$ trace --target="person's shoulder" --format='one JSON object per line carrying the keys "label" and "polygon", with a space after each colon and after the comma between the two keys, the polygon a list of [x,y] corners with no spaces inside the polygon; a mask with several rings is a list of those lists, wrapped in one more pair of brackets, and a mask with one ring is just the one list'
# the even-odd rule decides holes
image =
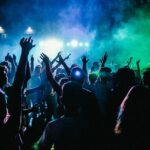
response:
{"label": "person's shoulder", "polygon": [[94,94],[89,90],[85,88],[82,88],[82,91],[87,94],[92,94],[90,95]]}
{"label": "person's shoulder", "polygon": [[47,125],[48,128],[54,128],[61,125],[64,121],[65,119],[65,117],[61,117],[57,119],[52,121],[49,121]]}
{"label": "person's shoulder", "polygon": [[0,91],[0,95],[4,95],[5,93],[1,88]]}
{"label": "person's shoulder", "polygon": [[140,94],[144,92],[149,92],[150,90],[150,89],[142,85],[136,85],[132,87],[131,87],[128,93],[131,94],[136,94],[134,93],[139,94]]}
{"label": "person's shoulder", "polygon": [[0,89],[0,101],[1,105],[6,105],[7,99],[7,97],[4,91]]}
{"label": "person's shoulder", "polygon": [[131,87],[126,96],[126,99],[132,99],[141,100],[141,98],[144,99],[149,99],[150,97],[150,89],[142,85],[136,85],[132,87]]}
{"label": "person's shoulder", "polygon": [[91,91],[87,89],[83,88],[82,90],[84,94],[84,96],[86,96],[90,98],[95,98],[95,94]]}
{"label": "person's shoulder", "polygon": [[0,97],[1,99],[6,98],[6,96],[5,92],[1,89],[0,90]]}

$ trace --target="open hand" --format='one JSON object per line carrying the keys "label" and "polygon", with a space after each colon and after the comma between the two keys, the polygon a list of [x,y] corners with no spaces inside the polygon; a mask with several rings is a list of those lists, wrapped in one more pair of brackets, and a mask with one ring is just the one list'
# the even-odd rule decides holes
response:
{"label": "open hand", "polygon": [[101,63],[105,63],[108,57],[108,55],[106,51],[105,53],[100,60]]}
{"label": "open hand", "polygon": [[17,55],[13,54],[13,60],[16,61],[16,56]]}
{"label": "open hand", "polygon": [[20,41],[20,45],[22,48],[22,52],[29,53],[32,48],[36,46],[33,44],[33,39],[32,41],[31,37],[27,38],[22,38]]}
{"label": "open hand", "polygon": [[90,60],[85,56],[82,57],[82,62],[85,64]]}
{"label": "open hand", "polygon": [[45,64],[45,65],[49,65],[49,63],[50,61],[48,56],[43,53],[40,55],[40,57],[43,61]]}
{"label": "open hand", "polygon": [[139,65],[140,64],[140,60],[137,60],[136,64]]}

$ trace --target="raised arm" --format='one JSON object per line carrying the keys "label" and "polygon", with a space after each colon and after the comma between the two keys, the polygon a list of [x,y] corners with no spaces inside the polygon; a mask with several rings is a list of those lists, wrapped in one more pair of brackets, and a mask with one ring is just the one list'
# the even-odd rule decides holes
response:
{"label": "raised arm", "polygon": [[43,61],[44,62],[46,67],[46,71],[47,77],[52,86],[59,96],[60,94],[61,96],[61,88],[58,83],[54,80],[50,67],[50,66],[49,62],[50,64],[49,57],[48,56],[43,53],[42,53],[40,57]]}
{"label": "raised arm", "polygon": [[[56,60],[58,63],[55,67],[52,68],[52,74],[61,64],[61,62]],[[67,60],[67,58],[68,60],[71,54],[68,55],[68,56],[63,59],[63,61]]]}
{"label": "raised arm", "polygon": [[85,75],[84,86],[88,86],[89,85],[89,81],[87,68],[87,64],[89,60],[86,56],[83,56],[82,59],[82,66],[83,64],[82,69],[83,70]]}
{"label": "raised arm", "polygon": [[16,60],[16,56],[17,55],[13,54],[13,58],[16,69],[18,65]]}
{"label": "raised arm", "polygon": [[89,60],[86,56],[83,56],[82,59],[82,64],[83,64],[82,68],[85,74],[87,75],[87,64]]}
{"label": "raised arm", "polygon": [[57,56],[51,61],[51,67],[57,59],[61,53],[62,52],[58,52]]}
{"label": "raised arm", "polygon": [[101,59],[100,60],[100,64],[101,62],[100,66],[100,70],[101,72],[101,68],[104,67],[108,57],[108,55],[106,51],[105,53]]}
{"label": "raised arm", "polygon": [[26,67],[27,63],[27,58],[30,51],[35,45],[32,44],[33,41],[31,40],[31,36],[30,38],[26,39],[23,38],[20,42],[21,47],[22,47],[21,55],[17,70],[14,81],[11,87],[9,87],[6,91],[6,92],[8,96],[8,107],[10,115],[11,116],[7,124],[8,125],[10,126],[10,132],[15,132],[19,129],[21,122],[20,123],[21,113],[21,106],[22,90],[24,82],[25,76]]}
{"label": "raised arm", "polygon": [[15,75],[17,69],[17,65],[16,67],[14,60],[12,56],[8,54],[8,61],[10,62],[11,66],[10,76],[8,77],[12,78],[10,80],[12,84],[13,80],[13,79]]}
{"label": "raised arm", "polygon": [[34,58],[32,54],[30,61],[30,68],[32,74],[34,70]]}
{"label": "raised arm", "polygon": [[[67,75],[70,76],[70,72],[71,72],[69,68],[65,62],[61,55],[59,55],[59,61],[63,66],[66,71]],[[67,56],[67,60],[69,58],[70,54]]]}
{"label": "raised arm", "polygon": [[139,79],[141,79],[141,75],[140,66],[140,61],[139,59],[136,63],[138,74]]}
{"label": "raised arm", "polygon": [[20,45],[22,49],[21,51],[21,55],[17,70],[13,84],[13,87],[17,88],[15,89],[20,89],[22,88],[25,77],[26,68],[27,64],[27,61],[30,50],[34,47],[36,46],[34,45],[33,44],[33,39],[32,41],[31,37],[29,38],[22,38],[20,42]]}
{"label": "raised arm", "polygon": [[132,62],[133,58],[134,57],[130,57],[129,60],[128,62],[127,60],[127,67],[129,68]]}

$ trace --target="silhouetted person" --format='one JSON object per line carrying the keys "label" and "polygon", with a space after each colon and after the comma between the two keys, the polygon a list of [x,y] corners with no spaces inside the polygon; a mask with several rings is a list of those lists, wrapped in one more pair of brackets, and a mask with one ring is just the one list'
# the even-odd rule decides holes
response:
{"label": "silhouetted person", "polygon": [[[91,99],[91,94],[86,91],[84,91],[79,83],[75,82],[69,82],[65,84],[64,85],[61,100],[64,106],[65,110],[64,116],[52,122],[48,123],[48,124],[39,141],[39,148],[42,150],[46,150],[51,148],[54,143],[54,148],[57,150],[66,150],[95,149],[93,150],[99,149],[102,144],[99,140],[100,137],[99,130],[100,127],[97,120],[99,115],[94,113],[96,106],[95,108],[90,103],[88,104],[92,107],[89,111],[89,106],[84,102],[88,99],[87,98],[92,100],[93,102],[93,99]],[[91,112],[91,114],[88,113]]]}
{"label": "silhouetted person", "polygon": [[118,149],[127,150],[131,150],[144,149],[142,150],[149,149],[150,147],[150,141],[149,143],[150,135],[150,123],[149,119],[150,113],[150,89],[147,88],[143,86],[136,86],[130,89],[130,90],[124,99],[120,107],[120,110],[118,115],[117,124],[116,122],[115,132],[118,136],[118,141],[116,141],[116,150]]}

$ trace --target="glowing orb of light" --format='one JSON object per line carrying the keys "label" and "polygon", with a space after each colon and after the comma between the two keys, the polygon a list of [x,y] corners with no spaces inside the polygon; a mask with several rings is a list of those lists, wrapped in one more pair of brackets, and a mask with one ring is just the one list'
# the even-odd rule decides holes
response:
{"label": "glowing orb of light", "polygon": [[84,43],[85,47],[89,47],[89,43],[87,42]]}
{"label": "glowing orb of light", "polygon": [[78,45],[78,41],[76,40],[72,40],[70,43],[72,47],[77,47]]}
{"label": "glowing orb of light", "polygon": [[1,25],[0,27],[0,34],[6,33],[5,32],[5,31]]}
{"label": "glowing orb of light", "polygon": [[34,31],[30,26],[26,29],[25,33],[28,34],[33,34],[34,32]]}
{"label": "glowing orb of light", "polygon": [[81,72],[80,71],[76,71],[75,74],[75,76],[79,77],[80,75],[81,77]]}
{"label": "glowing orb of light", "polygon": [[50,58],[54,58],[61,49],[62,51],[62,49],[64,45],[62,41],[57,39],[56,39],[52,38],[54,39],[49,39],[40,41],[39,44],[41,50],[42,48],[42,52],[43,52],[49,56]]}
{"label": "glowing orb of light", "polygon": [[79,46],[82,47],[83,45],[82,41],[81,43],[80,41]]}
{"label": "glowing orb of light", "polygon": [[66,44],[69,48],[70,44],[70,43],[66,43]]}

